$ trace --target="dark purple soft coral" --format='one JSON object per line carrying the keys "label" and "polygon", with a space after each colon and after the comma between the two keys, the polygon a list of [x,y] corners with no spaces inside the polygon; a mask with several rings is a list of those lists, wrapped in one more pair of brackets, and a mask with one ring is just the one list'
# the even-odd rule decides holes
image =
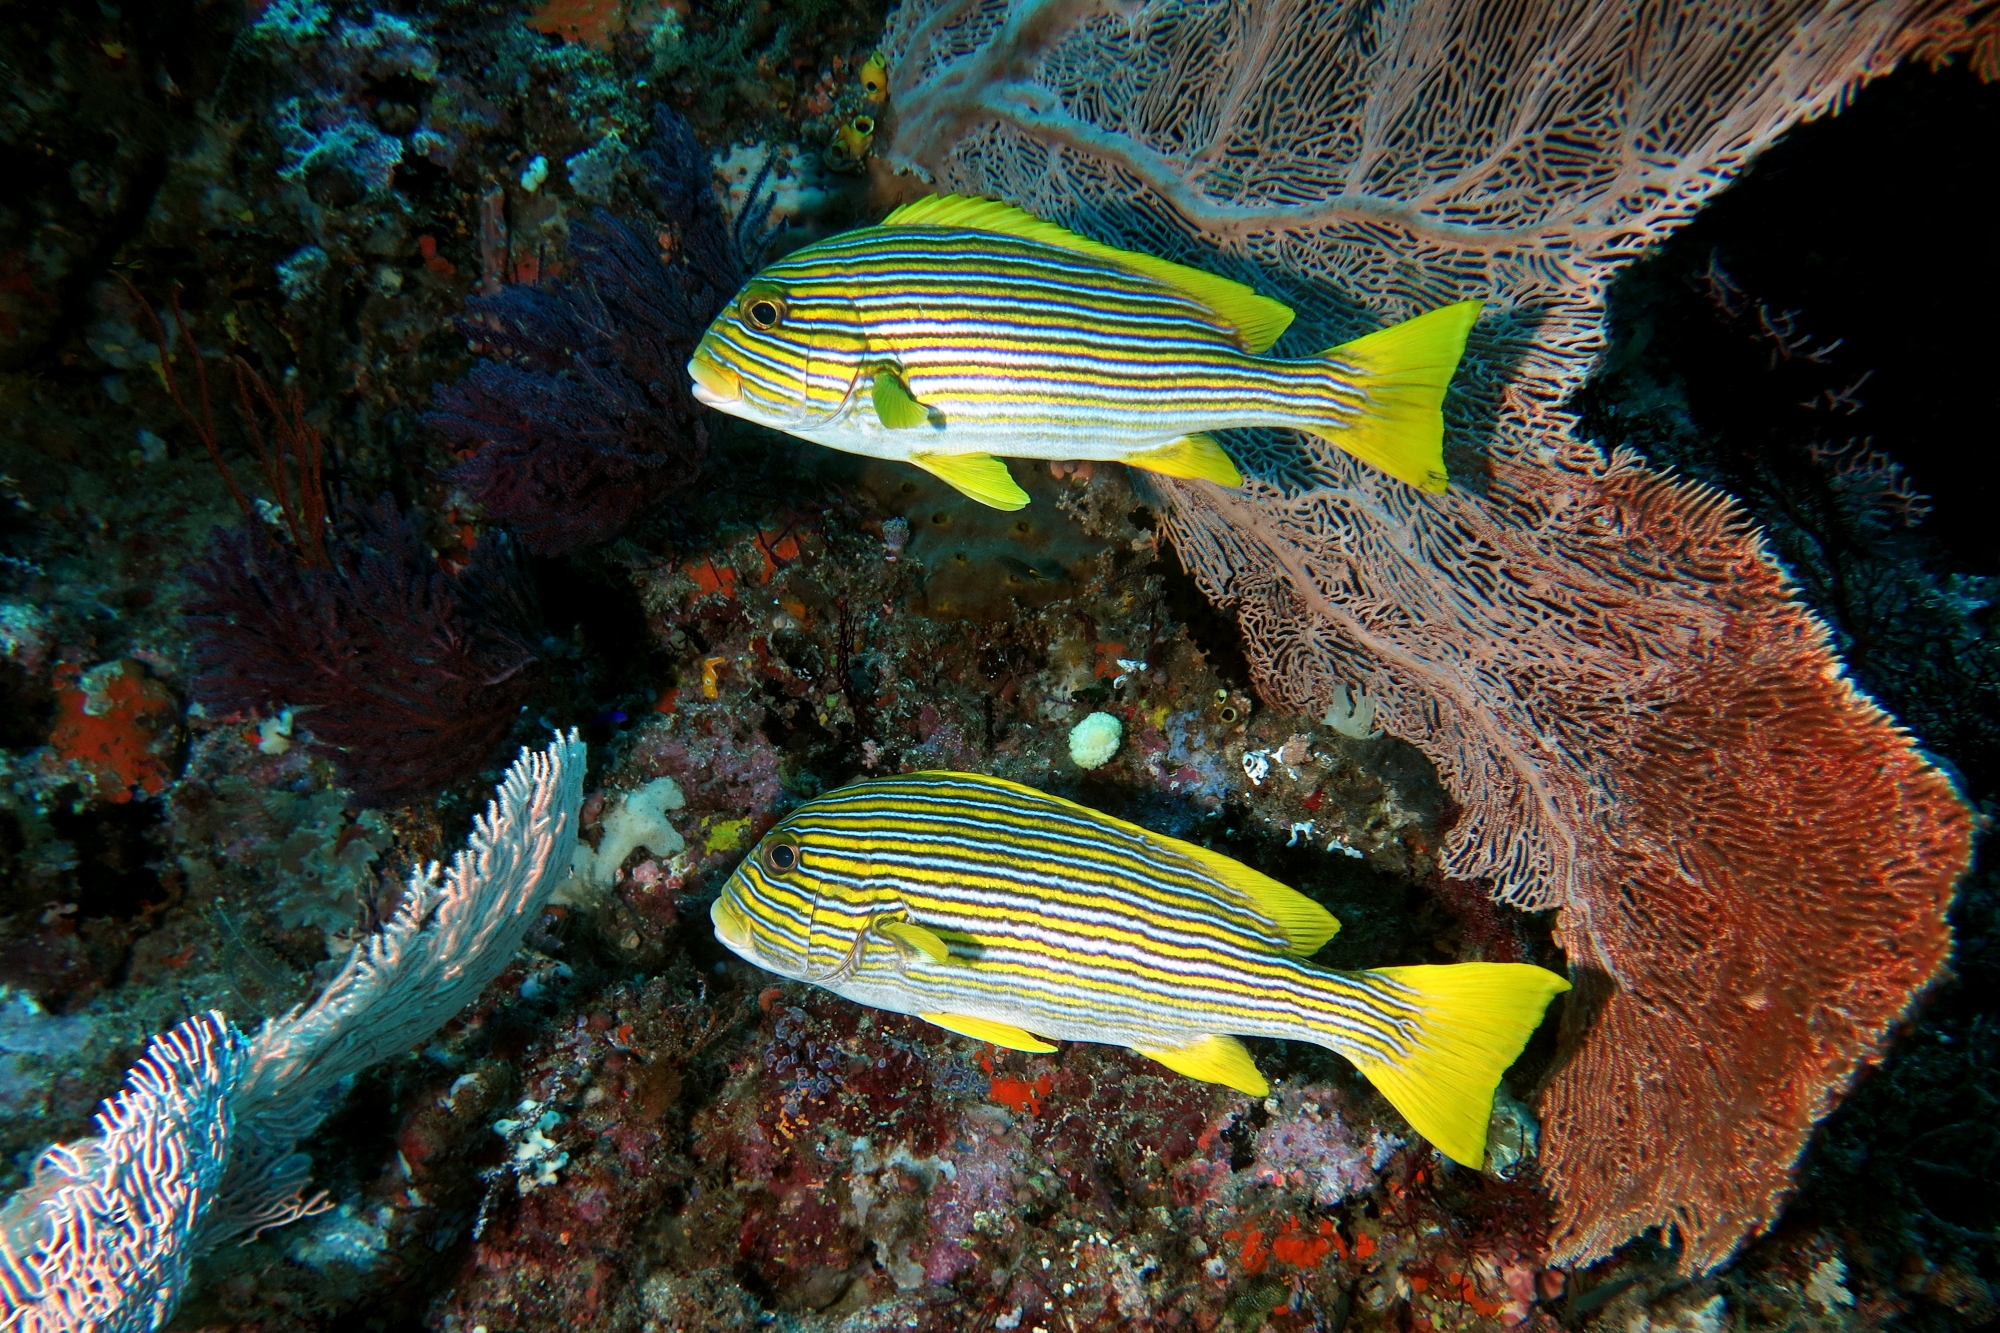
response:
{"label": "dark purple soft coral", "polygon": [[190,573],[197,592],[185,603],[195,664],[193,693],[211,712],[273,713],[287,706],[362,805],[393,806],[424,798],[479,774],[503,743],[532,687],[541,623],[533,595],[507,535],[489,531],[456,575],[443,566],[407,514],[386,498],[372,506],[349,503],[327,535],[325,565],[307,566],[261,523],[220,530]]}
{"label": "dark purple soft coral", "polygon": [[659,215],[658,226],[641,228],[603,211],[572,229],[572,275],[547,288],[516,286],[470,301],[465,327],[487,359],[457,384],[439,387],[428,421],[456,445],[478,451],[447,475],[495,521],[509,527],[532,553],[555,556],[615,538],[649,507],[696,476],[707,442],[703,410],[691,397],[685,364],[708,324],[746,279],[769,237],[762,220],[769,210],[760,178],[740,219],[733,225],[717,199],[709,158],[683,119],[660,107],[645,161]]}

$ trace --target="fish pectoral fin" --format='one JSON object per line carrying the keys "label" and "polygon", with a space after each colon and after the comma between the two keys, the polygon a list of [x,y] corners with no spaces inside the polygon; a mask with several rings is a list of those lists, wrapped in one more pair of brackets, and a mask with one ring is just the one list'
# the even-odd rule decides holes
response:
{"label": "fish pectoral fin", "polygon": [[993,508],[1009,511],[1021,509],[1029,503],[1029,497],[1014,480],[1004,461],[990,454],[978,453],[950,454],[921,453],[909,455],[909,462],[937,477],[969,498]]}
{"label": "fish pectoral fin", "polygon": [[1184,1046],[1168,1049],[1133,1048],[1143,1055],[1183,1075],[1202,1081],[1224,1085],[1254,1097],[1263,1097],[1269,1094],[1269,1084],[1258,1070],[1249,1052],[1237,1038],[1221,1035],[1211,1035]]}
{"label": "fish pectoral fin", "polygon": [[1173,477],[1206,480],[1223,486],[1237,487],[1242,485],[1243,477],[1231,458],[1212,437],[1204,433],[1196,433],[1162,446],[1124,457],[1123,461],[1130,466]]}
{"label": "fish pectoral fin", "polygon": [[926,955],[934,962],[943,963],[949,961],[949,950],[944,941],[932,931],[906,920],[878,923],[878,932],[903,948]]}
{"label": "fish pectoral fin", "polygon": [[915,399],[905,382],[892,370],[884,368],[875,371],[871,392],[872,403],[879,421],[886,429],[899,430],[925,426],[931,423],[931,411]]}
{"label": "fish pectoral fin", "polygon": [[975,1017],[945,1013],[925,1013],[918,1016],[929,1022],[950,1031],[1008,1049],[1034,1053],[1048,1053],[1057,1050],[1056,1045],[1012,1025]]}

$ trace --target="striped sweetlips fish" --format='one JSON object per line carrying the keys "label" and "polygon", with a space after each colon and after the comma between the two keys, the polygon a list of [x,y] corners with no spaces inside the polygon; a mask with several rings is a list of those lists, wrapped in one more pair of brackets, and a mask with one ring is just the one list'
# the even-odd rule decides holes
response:
{"label": "striped sweetlips fish", "polygon": [[974,198],[937,195],[898,208],[881,222],[803,248],[760,272],[710,326],[688,364],[696,398],[715,408],[835,449],[916,464],[984,504],[1011,510],[1028,502],[998,457],[1116,461],[1168,475],[1240,486],[1241,473],[1208,430],[1284,426],[1310,432],[1411,485],[1436,493],[1446,490],[1441,405],[1481,303],[1461,301],[1304,359],[1263,356],[1294,319],[1290,308],[1237,282],[1155,257],[1087,240],[1011,206]]}
{"label": "striped sweetlips fish", "polygon": [[1308,1041],[1346,1055],[1424,1137],[1457,1162],[1482,1165],[1495,1086],[1567,982],[1547,969],[1523,964],[1467,963],[1334,972],[1306,960],[1340,928],[1328,911],[1301,894],[1219,853],[1156,833],[1007,780],[974,774],[931,771],[862,782],[805,803],[764,837],[725,887],[710,913],[719,939],[744,958],[779,975],[815,983],[858,1003],[919,1016],[946,1029],[1012,1049],[1047,1053],[1056,1039],[1124,1045],[1188,1076],[1264,1097],[1269,1087],[1235,1033]]}

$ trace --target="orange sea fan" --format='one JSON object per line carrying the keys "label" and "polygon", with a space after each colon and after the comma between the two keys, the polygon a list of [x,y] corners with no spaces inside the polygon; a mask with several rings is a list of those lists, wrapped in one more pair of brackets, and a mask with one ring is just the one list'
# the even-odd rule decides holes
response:
{"label": "orange sea fan", "polygon": [[1455,874],[1477,867],[1524,907],[1561,907],[1557,932],[1578,984],[1563,1013],[1568,1057],[1543,1093],[1543,1167],[1558,1202],[1557,1260],[1599,1257],[1647,1225],[1676,1227],[1686,1268],[1708,1269],[1776,1215],[1808,1135],[1943,961],[1951,943],[1944,910],[1969,857],[1970,816],[1949,783],[1841,673],[1824,631],[1728,504],[1619,458],[1603,463],[1577,448],[1562,467],[1500,465],[1486,500],[1450,499],[1451,580],[1483,591],[1476,615],[1450,625],[1468,606],[1425,605],[1418,566],[1396,567],[1394,549],[1440,551],[1439,535],[1402,527],[1399,540],[1351,523],[1340,558],[1327,560],[1325,497],[1248,499],[1204,484],[1173,483],[1175,538],[1214,598],[1236,610],[1254,647],[1260,692],[1285,707],[1317,707],[1329,680],[1363,681],[1386,726],[1426,749],[1453,790],[1473,798],[1446,856]]}
{"label": "orange sea fan", "polygon": [[1565,1011],[1566,1058],[1543,1095],[1544,1171],[1558,1202],[1555,1260],[1585,1263],[1652,1225],[1676,1230],[1684,1268],[1711,1268],[1774,1217],[1808,1135],[1938,968],[1950,943],[1943,910],[1969,856],[1970,816],[1944,777],[1841,674],[1824,632],[1731,503],[1577,439],[1566,407],[1604,345],[1603,291],[1618,268],[1668,233],[1787,127],[1839,107],[1856,87],[1980,5],[1944,0],[1452,0],[1396,6],[1297,0],[1157,0],[1137,10],[1100,0],[912,0],[893,18],[887,44],[898,127],[884,155],[954,191],[1000,197],[1104,239],[1244,277],[1300,309],[1287,349],[1304,353],[1465,296],[1489,301],[1452,395],[1451,495],[1422,497],[1318,442],[1249,442],[1243,491],[1163,479],[1171,536],[1210,598],[1239,616],[1260,691],[1276,704],[1315,711],[1358,685],[1387,729],[1422,747],[1466,812],[1445,845],[1444,868],[1525,909],[1560,908],[1559,934],[1580,982]]}

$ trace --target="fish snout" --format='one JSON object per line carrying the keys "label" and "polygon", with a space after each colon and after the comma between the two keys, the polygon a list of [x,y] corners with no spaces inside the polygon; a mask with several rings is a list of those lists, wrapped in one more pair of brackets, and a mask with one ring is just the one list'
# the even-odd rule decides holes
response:
{"label": "fish snout", "polygon": [[686,367],[694,383],[693,395],[698,402],[719,407],[735,404],[741,401],[743,384],[740,373],[716,363],[704,350],[698,348]]}
{"label": "fish snout", "polygon": [[734,950],[747,956],[750,949],[750,933],[748,924],[729,891],[725,890],[712,905],[710,914],[717,938]]}

